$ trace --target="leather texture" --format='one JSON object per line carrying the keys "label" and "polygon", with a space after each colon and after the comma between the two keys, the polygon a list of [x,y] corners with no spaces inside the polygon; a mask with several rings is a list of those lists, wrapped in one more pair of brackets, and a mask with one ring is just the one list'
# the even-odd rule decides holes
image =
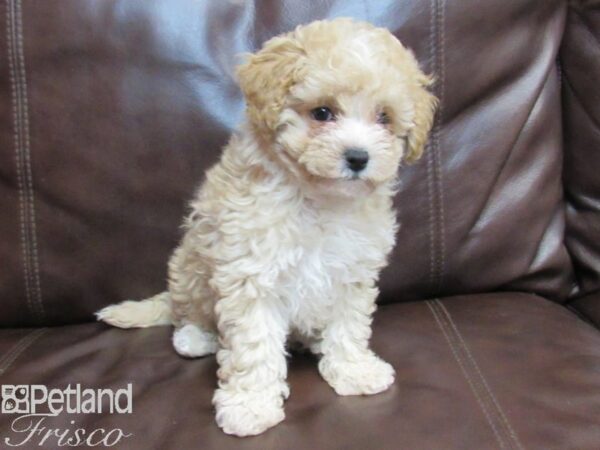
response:
{"label": "leather texture", "polygon": [[[5,0],[0,10],[0,194],[0,384],[40,384],[61,388],[77,383],[94,388],[117,388],[133,383],[133,415],[59,415],[48,422],[52,428],[70,427],[70,420],[89,429],[118,427],[133,435],[122,449],[279,449],[283,448],[477,450],[596,450],[600,448],[600,145],[600,5],[598,1],[361,0],[220,0]],[[423,68],[437,77],[434,90],[441,102],[426,154],[417,164],[401,168],[402,183],[396,200],[401,227],[396,248],[381,281],[381,304],[374,325],[373,347],[397,368],[397,380],[388,392],[365,398],[339,398],[318,375],[314,358],[295,354],[290,361],[291,398],[286,403],[287,420],[261,436],[242,440],[226,436],[216,427],[210,399],[216,384],[214,357],[186,361],[173,353],[169,327],[124,331],[89,322],[95,310],[124,298],[144,298],[165,289],[166,260],[180,237],[179,226],[189,198],[243,114],[243,102],[232,75],[238,54],[256,49],[270,37],[313,19],[350,16],[387,27],[415,52]],[[0,414],[0,440],[11,435],[11,414]],[[51,439],[39,448],[59,448]]]}
{"label": "leather texture", "polygon": [[434,90],[441,102],[428,150],[420,163],[401,169],[402,184],[397,199],[400,229],[394,254],[381,282],[383,303],[494,290],[523,290],[563,301],[572,290],[573,272],[563,239],[565,221],[561,179],[562,161],[560,88],[556,60],[565,22],[566,6],[562,1],[479,2],[474,0],[334,1],[247,1],[200,2],[193,0],[121,0],[8,0],[2,12],[6,30],[1,47],[5,63],[0,80],[1,109],[0,200],[2,242],[0,253],[5,268],[0,273],[1,323],[6,326],[68,323],[91,319],[93,311],[122,299],[147,297],[165,289],[166,260],[180,237],[179,226],[187,203],[207,167],[215,162],[232,128],[241,120],[243,104],[232,74],[237,54],[255,49],[268,37],[317,18],[351,16],[388,27],[416,53],[424,69],[438,78]]}
{"label": "leather texture", "polygon": [[600,92],[598,85],[600,78],[600,2],[583,2],[570,9],[561,51],[562,85],[564,120],[565,161],[564,174],[568,225],[567,229],[566,242],[576,268],[580,295],[600,290]]}
{"label": "leather texture", "polygon": [[[72,419],[90,430],[120,428],[134,436],[124,440],[118,448],[137,449],[367,449],[423,449],[434,450],[497,449],[596,450],[600,441],[598,418],[600,398],[600,333],[563,307],[534,296],[508,293],[449,298],[441,301],[413,302],[383,306],[376,315],[373,347],[397,368],[397,383],[387,392],[373,397],[339,397],[318,375],[315,359],[295,354],[290,359],[291,396],[286,403],[286,421],[258,437],[241,439],[224,435],[216,426],[210,401],[216,382],[214,357],[189,361],[176,356],[170,345],[168,327],[139,330],[114,330],[97,323],[44,329],[5,371],[1,362],[2,383],[19,383],[27,379],[60,388],[76,381],[88,386],[120,388],[133,382],[133,415],[60,415],[46,422],[47,427],[64,429]],[[0,415],[0,435],[16,438],[20,435],[9,432],[11,415]],[[24,336],[0,332],[0,346],[19,344]],[[59,448],[49,440],[42,448]]]}
{"label": "leather texture", "polygon": [[600,328],[600,293],[596,293],[574,299],[570,304],[572,306],[578,310],[581,314],[599,328]]}

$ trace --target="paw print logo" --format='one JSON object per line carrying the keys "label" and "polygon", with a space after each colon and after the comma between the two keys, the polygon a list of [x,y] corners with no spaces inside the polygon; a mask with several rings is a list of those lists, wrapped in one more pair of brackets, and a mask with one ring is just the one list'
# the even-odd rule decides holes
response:
{"label": "paw print logo", "polygon": [[16,413],[20,414],[29,413],[29,386],[25,385],[2,385],[1,398],[2,396],[1,409],[1,413]]}

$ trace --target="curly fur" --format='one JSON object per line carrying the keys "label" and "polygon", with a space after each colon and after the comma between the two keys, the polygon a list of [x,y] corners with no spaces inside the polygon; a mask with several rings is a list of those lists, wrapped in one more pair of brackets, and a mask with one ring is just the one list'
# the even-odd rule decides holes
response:
{"label": "curly fur", "polygon": [[[247,105],[247,121],[225,147],[220,162],[210,170],[191,204],[191,212],[185,220],[185,235],[169,261],[169,291],[141,303],[126,302],[100,310],[98,318],[116,326],[127,327],[174,323],[174,349],[189,358],[217,352],[219,386],[214,396],[217,423],[226,433],[242,436],[258,434],[284,419],[283,402],[290,392],[286,383],[286,341],[295,339],[320,356],[319,371],[339,395],[375,394],[388,388],[394,381],[394,369],[370,350],[371,322],[378,293],[376,282],[395,240],[397,226],[391,200],[401,160],[414,161],[421,155],[433,117],[436,99],[426,90],[432,80],[420,71],[415,57],[386,30],[348,19],[315,22],[268,41],[258,53],[248,56],[237,72]],[[352,146],[369,152],[369,164],[358,176],[345,165],[344,151]],[[309,111],[323,104],[335,112],[335,120],[317,122]],[[385,113],[390,122],[377,122],[380,113]]]}

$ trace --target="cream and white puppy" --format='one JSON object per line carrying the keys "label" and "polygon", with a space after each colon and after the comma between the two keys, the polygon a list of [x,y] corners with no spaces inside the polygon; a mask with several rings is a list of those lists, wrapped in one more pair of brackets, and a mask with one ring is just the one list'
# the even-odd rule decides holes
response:
{"label": "cream and white puppy", "polygon": [[284,419],[283,401],[290,394],[286,379],[286,342],[292,338],[320,356],[319,372],[339,395],[374,394],[385,390],[394,382],[394,369],[370,350],[371,322],[378,290],[375,284],[395,241],[397,226],[392,201],[400,161],[413,161],[421,155],[432,123],[436,100],[427,90],[432,80],[421,71],[415,58],[388,30],[348,19],[314,22],[266,42],[260,51],[247,57],[236,73],[247,104],[247,122],[232,136],[218,164],[210,170],[191,204],[191,212],[185,220],[185,235],[169,262],[168,291],[141,302],[129,301],[102,309],[97,318],[121,328],[174,324],[173,344],[178,353],[189,358],[217,353],[219,386],[214,396],[217,423],[226,433],[242,436],[258,434]]}

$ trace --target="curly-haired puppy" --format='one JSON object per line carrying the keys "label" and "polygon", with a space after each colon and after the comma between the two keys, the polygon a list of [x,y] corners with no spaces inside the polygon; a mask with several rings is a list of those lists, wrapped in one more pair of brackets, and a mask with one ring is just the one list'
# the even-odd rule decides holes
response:
{"label": "curly-haired puppy", "polygon": [[394,382],[394,369],[369,349],[372,316],[378,291],[376,281],[394,244],[397,227],[392,201],[400,161],[415,161],[421,154],[434,117],[435,99],[427,90],[432,80],[421,71],[415,58],[388,30],[348,19],[314,22],[272,39],[240,66],[237,74],[247,105],[246,122],[225,147],[220,162],[211,169],[191,204],[191,212],[185,220],[185,235],[169,261],[168,291],[141,302],[128,301],[99,311],[99,320],[124,328],[174,323],[173,345],[178,353],[189,358],[217,353],[219,383],[213,399],[217,424],[227,433],[242,436],[259,434],[284,419],[283,403],[290,391],[286,382],[286,340],[299,342],[321,357],[318,366],[321,375],[339,395],[374,394],[385,390]]}

